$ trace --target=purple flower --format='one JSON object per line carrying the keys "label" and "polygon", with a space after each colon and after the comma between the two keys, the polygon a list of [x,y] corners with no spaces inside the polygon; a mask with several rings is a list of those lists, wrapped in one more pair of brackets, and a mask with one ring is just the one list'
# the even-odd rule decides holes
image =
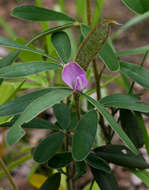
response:
{"label": "purple flower", "polygon": [[76,91],[82,91],[88,84],[88,82],[86,78],[86,72],[76,63],[74,62],[71,62],[67,63],[64,67],[64,68],[62,72],[62,79],[68,86]]}

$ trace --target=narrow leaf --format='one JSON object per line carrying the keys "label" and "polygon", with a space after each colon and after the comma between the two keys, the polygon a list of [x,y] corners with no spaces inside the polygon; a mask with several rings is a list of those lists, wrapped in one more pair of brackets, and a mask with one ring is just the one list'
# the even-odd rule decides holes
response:
{"label": "narrow leaf", "polygon": [[103,105],[98,102],[89,96],[85,94],[82,95],[87,98],[89,102],[95,106],[101,114],[107,121],[111,127],[118,135],[121,139],[130,149],[131,150],[136,154],[138,154],[138,152],[136,148],[130,139],[127,135],[121,128],[117,123],[113,117],[103,106]]}
{"label": "narrow leaf", "polygon": [[145,147],[147,151],[147,152],[149,156],[149,137],[147,129],[145,125],[144,119],[142,117],[141,113],[137,112],[135,112],[136,117],[141,128],[143,134]]}
{"label": "narrow leaf", "polygon": [[57,64],[53,63],[46,62],[40,61],[42,62],[35,61],[37,62],[31,62],[15,65],[5,67],[0,69],[0,77],[3,78],[14,78],[27,76],[33,74],[34,74],[45,71],[49,70],[53,70],[61,68],[61,66]]}
{"label": "narrow leaf", "polygon": [[[51,123],[48,121],[41,118],[37,118],[39,117],[35,118],[29,122],[28,123],[24,123],[22,126],[22,128],[33,129],[44,129],[51,130],[56,131],[54,130],[59,130],[59,129],[56,124],[55,126],[53,123]],[[15,117],[9,122],[4,123],[0,124],[0,127],[11,127],[15,122],[18,118],[18,117],[19,116]]]}
{"label": "narrow leaf", "polygon": [[108,162],[110,162],[124,167],[131,168],[137,168],[142,169],[149,168],[149,165],[142,156],[141,154],[136,155],[129,150],[126,146],[122,145],[105,145],[107,146],[102,146],[95,149],[94,150],[97,156],[98,156],[102,158]]}
{"label": "narrow leaf", "polygon": [[114,94],[107,96],[103,98],[99,101],[102,105],[108,107],[112,107],[131,110],[137,111],[144,112],[148,113],[149,111],[149,104],[141,102],[139,98],[133,95],[127,94]]}
{"label": "narrow leaf", "polygon": [[120,62],[120,71],[123,75],[124,74],[131,79],[136,82],[143,86],[145,88],[149,88],[149,82],[148,80],[149,76],[149,72],[142,67],[134,64],[132,64],[125,62]]}
{"label": "narrow leaf", "polygon": [[122,51],[118,52],[117,55],[120,56],[131,55],[144,54],[149,50],[149,46],[144,46],[142,47],[141,47],[133,49]]}
{"label": "narrow leaf", "polygon": [[47,93],[52,91],[52,88],[49,88],[45,89],[33,92],[17,98],[0,106],[0,116],[4,116],[15,115],[20,113],[23,112],[26,107],[32,102],[39,97]]}
{"label": "narrow leaf", "polygon": [[[37,115],[48,108],[49,107],[55,104],[72,93],[72,90],[68,89],[59,88],[55,89],[51,90],[51,91],[36,99],[31,103],[27,106],[23,113],[16,121],[12,127],[11,130],[13,130],[13,127],[16,131],[17,129],[17,127],[21,126],[23,123],[28,122],[33,119]],[[10,139],[11,137],[11,132],[8,132],[7,137],[7,139]],[[15,139],[15,142],[11,141],[11,144],[7,144],[10,145],[15,144],[18,140]],[[9,142],[9,140],[6,141]]]}
{"label": "narrow leaf", "polygon": [[33,159],[34,157],[34,160],[40,163],[46,162],[47,161],[51,159],[62,145],[63,140],[64,138],[64,134],[60,132],[56,132],[58,133],[54,133],[50,135],[39,143],[39,144],[36,148],[34,152]]}
{"label": "narrow leaf", "polygon": [[34,6],[30,5],[21,5],[23,6],[19,6],[14,9],[13,8],[12,14],[13,16],[24,19],[32,21],[74,21],[76,20],[62,13],[47,9]]}
{"label": "narrow leaf", "polygon": [[[58,62],[58,60],[53,57],[52,57],[49,55],[48,55],[42,51],[40,50],[36,50],[21,44],[10,40],[2,36],[0,36],[0,46],[2,46],[15,49],[27,51],[32,52],[37,54],[42,55],[49,58],[50,59],[56,62]],[[17,56],[17,53],[16,54]]]}
{"label": "narrow leaf", "polygon": [[79,122],[76,128],[75,134],[74,134],[72,142],[72,154],[73,158],[77,161],[81,161],[85,159],[89,153],[94,142],[96,134],[97,126],[97,115],[96,111],[91,111],[87,113],[86,113],[82,119]]}
{"label": "narrow leaf", "polygon": [[119,28],[114,34],[112,34],[111,38],[114,39],[120,34],[129,28],[137,24],[138,23],[143,21],[149,18],[149,12],[147,12],[141,15],[136,16],[131,19],[126,23]]}
{"label": "narrow leaf", "polygon": [[66,33],[62,31],[61,32],[57,32],[53,34],[51,38],[53,45],[55,48],[58,54],[62,61],[66,64],[68,62],[71,55],[71,45],[70,40],[67,34],[68,33]]}

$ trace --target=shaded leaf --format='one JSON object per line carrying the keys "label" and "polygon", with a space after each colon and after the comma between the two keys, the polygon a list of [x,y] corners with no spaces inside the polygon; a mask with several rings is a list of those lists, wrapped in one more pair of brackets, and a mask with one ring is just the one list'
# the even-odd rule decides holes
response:
{"label": "shaded leaf", "polygon": [[51,159],[62,145],[63,140],[64,138],[64,134],[60,132],[58,132],[56,133],[50,134],[48,137],[41,141],[37,147],[36,147],[34,152],[33,159],[38,162],[41,163],[45,162]]}
{"label": "shaded leaf", "polygon": [[110,113],[103,107],[104,106],[89,96],[85,94],[82,95],[87,98],[89,102],[91,102],[98,110],[101,114],[108,122],[111,127],[118,135],[121,139],[130,149],[131,150],[136,154],[138,154],[138,152],[136,148],[130,139],[127,135],[121,128]]}
{"label": "shaded leaf", "polygon": [[87,171],[87,167],[84,161],[80,161],[82,162],[75,162],[76,170],[77,173],[73,179],[74,180],[76,180],[85,175]]}
{"label": "shaded leaf", "polygon": [[67,130],[69,126],[70,122],[70,113],[67,105],[63,103],[59,103],[61,104],[55,104],[53,108],[54,112],[54,114],[58,122],[62,128]]}
{"label": "shaded leaf", "polygon": [[100,157],[109,162],[122,166],[130,168],[137,168],[142,169],[149,168],[149,164],[147,164],[143,157],[139,154],[140,155],[136,155],[129,150],[126,146],[122,145],[105,145],[107,146],[102,146],[95,149],[93,150],[97,153],[95,154]]}
{"label": "shaded leaf", "polygon": [[[22,128],[33,129],[45,129],[52,130],[56,131],[54,130],[58,130],[60,129],[56,126],[58,125],[55,125],[48,121],[41,118],[34,118],[34,119],[27,123],[24,123],[22,126]],[[19,117],[14,117],[11,121],[6,123],[0,124],[0,127],[11,127],[15,122],[18,118]]]}
{"label": "shaded leaf", "polygon": [[70,40],[67,34],[68,33],[66,33],[62,31],[58,32],[57,32],[52,35],[51,38],[53,45],[55,48],[59,56],[64,63],[67,63],[68,62],[71,55],[71,45]]}
{"label": "shaded leaf", "polygon": [[107,173],[100,170],[94,169],[96,168],[91,168],[91,170],[95,180],[99,186],[100,188],[100,190],[119,190],[119,188],[116,180],[113,174],[111,173]]}
{"label": "shaded leaf", "polygon": [[132,112],[128,110],[120,109],[120,119],[121,125],[123,129],[135,145],[136,147],[141,148],[144,144],[144,138],[140,127],[135,116]]}
{"label": "shaded leaf", "polygon": [[86,159],[87,163],[91,166],[102,171],[107,172],[105,173],[110,173],[111,171],[111,170],[107,163],[101,158],[92,153],[90,153]]}
{"label": "shaded leaf", "polygon": [[60,173],[55,173],[57,174],[54,174],[48,178],[45,182],[40,188],[39,190],[51,190],[49,189],[54,190],[58,190],[60,185],[61,176]]}
{"label": "shaded leaf", "polygon": [[58,153],[53,156],[48,162],[48,166],[51,168],[61,168],[67,166],[71,161],[72,163],[73,158],[72,160],[72,156],[71,152],[66,152],[62,153]]}
{"label": "shaded leaf", "polygon": [[77,161],[81,161],[85,159],[89,153],[94,142],[96,134],[97,126],[97,115],[96,111],[91,111],[87,113],[86,113],[80,121],[79,121],[75,131],[75,133],[73,137],[72,144],[72,154],[73,158]]}

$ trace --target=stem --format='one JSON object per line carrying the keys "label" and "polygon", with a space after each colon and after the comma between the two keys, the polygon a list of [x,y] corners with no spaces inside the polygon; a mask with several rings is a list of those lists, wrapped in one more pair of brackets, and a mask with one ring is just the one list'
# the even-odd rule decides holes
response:
{"label": "stem", "polygon": [[1,158],[0,159],[0,166],[8,178],[9,181],[13,188],[13,190],[19,190],[12,178],[9,172],[7,167]]}
{"label": "stem", "polygon": [[91,25],[91,1],[90,0],[86,0],[86,7],[87,15],[87,19],[88,25]]}
{"label": "stem", "polygon": [[[100,84],[98,72],[96,60],[94,58],[93,63],[93,69],[95,81],[96,89],[97,96],[97,100],[100,100],[101,96],[100,89]],[[100,77],[101,79],[101,76]]]}
{"label": "stem", "polygon": [[80,98],[79,100],[80,96],[79,92],[74,92],[74,98],[76,107],[77,117],[79,121],[81,117],[80,110]]}

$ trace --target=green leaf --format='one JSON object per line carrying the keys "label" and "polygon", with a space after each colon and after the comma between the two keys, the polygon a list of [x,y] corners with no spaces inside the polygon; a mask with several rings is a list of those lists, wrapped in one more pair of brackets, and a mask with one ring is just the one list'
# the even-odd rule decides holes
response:
{"label": "green leaf", "polygon": [[107,66],[110,71],[117,71],[119,68],[119,62],[117,57],[110,44],[108,42],[106,43],[105,43],[99,54],[99,56],[103,61],[106,66]]}
{"label": "green leaf", "polygon": [[148,11],[149,11],[149,1],[147,0],[134,0],[136,1],[132,0],[121,0],[126,6],[135,12],[139,14],[143,14]]}
{"label": "green leaf", "polygon": [[[46,30],[36,35],[29,40],[26,44],[26,46],[27,46],[33,42],[51,33],[66,29],[73,26],[75,24],[71,23],[67,23],[69,24],[66,24],[59,26],[54,27]],[[14,62],[16,58],[17,58],[21,51],[19,50],[12,52],[7,56],[0,60],[0,68],[12,64],[12,62]]]}
{"label": "green leaf", "polygon": [[140,126],[143,134],[145,147],[147,151],[147,152],[149,156],[149,137],[147,129],[145,125],[145,122],[143,118],[142,117],[141,113],[137,112],[135,112],[135,115]]}
{"label": "green leaf", "polygon": [[[12,127],[11,130],[15,129],[16,130],[18,129],[16,128],[20,126],[24,123],[28,122],[33,119],[37,115],[48,108],[48,107],[52,106],[66,97],[72,93],[72,90],[64,88],[54,88],[49,92],[48,92],[36,99],[27,106],[22,114],[16,121]],[[18,140],[13,142],[12,140],[11,143],[12,144],[9,144],[9,138],[11,138],[11,131],[10,132],[8,131],[6,139],[7,139],[8,145],[13,145],[14,144],[17,142],[18,142]]]}
{"label": "green leaf", "polygon": [[19,51],[14,51],[10,53],[6,56],[4,57],[0,60],[0,68],[6,67],[7,66],[11,64],[12,64],[13,60],[14,62],[19,53]]}
{"label": "green leaf", "polygon": [[149,46],[144,46],[142,47],[141,47],[133,49],[122,51],[118,52],[117,55],[120,56],[131,55],[144,54],[148,51],[146,50],[149,50]]}
{"label": "green leaf", "polygon": [[16,126],[10,128],[10,129],[7,134],[7,138],[6,141],[8,145],[13,145],[15,141],[16,144],[25,134],[25,131],[19,126],[16,125]]}
{"label": "green leaf", "polygon": [[57,168],[55,169],[61,168],[67,166],[71,161],[72,163],[73,158],[72,160],[72,156],[71,152],[66,152],[62,153],[58,153],[53,156],[48,162],[48,166],[51,168]]}
{"label": "green leaf", "polygon": [[19,6],[14,9],[13,8],[12,14],[13,16],[24,19],[32,21],[69,21],[73,22],[76,20],[62,13],[47,9],[34,6],[30,5],[21,5],[23,6]]}
{"label": "green leaf", "polygon": [[60,132],[58,132],[56,133],[50,134],[48,137],[41,141],[37,147],[36,147],[34,152],[33,159],[38,162],[41,163],[45,162],[51,159],[62,145],[63,140],[64,138],[64,134]]}
{"label": "green leaf", "polygon": [[82,119],[79,122],[76,128],[75,134],[74,134],[72,142],[72,154],[73,158],[77,161],[81,161],[85,159],[89,153],[93,145],[95,139],[97,127],[97,115],[96,111],[91,111],[87,113],[86,113]]}
{"label": "green leaf", "polygon": [[[31,52],[47,57],[55,62],[58,62],[58,60],[53,57],[52,57],[49,55],[40,50],[36,50],[31,48],[24,45],[10,40],[2,36],[0,36],[0,46],[2,46],[15,49],[27,51]],[[18,55],[17,52],[16,55]],[[15,56],[14,56],[15,58],[17,57]]]}
{"label": "green leaf", "polygon": [[34,74],[45,71],[49,70],[53,70],[61,68],[61,66],[57,64],[53,63],[46,62],[40,61],[41,62],[36,61],[35,62],[31,62],[15,65],[5,67],[0,69],[0,77],[3,78],[14,78],[27,76],[33,74]]}
{"label": "green leaf", "polygon": [[107,173],[110,173],[111,171],[111,170],[108,164],[101,158],[92,153],[90,153],[86,159],[87,163],[94,168],[98,169]]}
{"label": "green leaf", "polygon": [[129,110],[120,109],[120,119],[119,117],[121,124],[121,125],[123,129],[126,133],[128,136],[132,141],[137,148],[141,148],[144,144],[144,139],[143,134],[140,127],[138,122],[134,114]]}
{"label": "green leaf", "polygon": [[[118,70],[119,68],[119,62],[116,55],[111,46],[109,42],[106,42],[103,46],[99,53],[99,57],[103,60],[104,64],[108,67],[109,70],[114,71]],[[86,25],[82,24],[81,27],[81,32],[84,37],[86,37],[88,34],[90,30],[90,27]]]}
{"label": "green leaf", "polygon": [[140,179],[149,189],[149,172],[145,170],[133,170],[131,169],[130,171],[139,178],[140,178]]}
{"label": "green leaf", "polygon": [[79,162],[75,162],[75,166],[76,170],[77,173],[73,179],[74,180],[76,180],[85,175],[87,171],[87,166],[85,162],[83,161]]}
{"label": "green leaf", "polygon": [[80,46],[77,54],[75,60],[82,68],[86,70],[89,64],[96,56],[102,48],[108,37],[109,33],[109,23],[105,22],[104,22],[96,25],[89,33],[83,41]]}
{"label": "green leaf", "polygon": [[64,129],[68,130],[68,129],[70,122],[70,113],[67,105],[63,103],[59,103],[61,104],[55,104],[53,108],[54,110],[54,114],[60,126]]}
{"label": "green leaf", "polygon": [[0,116],[6,116],[15,115],[20,113],[23,112],[26,107],[32,102],[39,97],[52,91],[52,88],[48,88],[46,89],[45,89],[33,92],[17,98],[0,106]]}
{"label": "green leaf", "polygon": [[54,174],[48,178],[45,182],[40,188],[39,190],[50,190],[48,189],[54,190],[58,190],[60,185],[61,176],[60,173],[55,173],[57,174]]}
{"label": "green leaf", "polygon": [[96,168],[91,168],[91,170],[95,180],[99,186],[100,188],[100,190],[119,190],[119,188],[116,180],[113,174],[111,173],[107,173],[100,170],[94,169]]}
{"label": "green leaf", "polygon": [[114,163],[114,164],[129,168],[137,168],[142,169],[149,168],[149,165],[142,156],[141,154],[137,155],[136,155],[129,150],[126,146],[122,145],[104,145],[106,146],[102,146],[95,149],[94,150],[97,156],[98,156],[109,162]]}
{"label": "green leaf", "polygon": [[[33,129],[44,129],[51,130],[56,131],[54,130],[59,130],[59,128],[57,126],[50,122],[41,118],[35,118],[29,122],[22,125],[22,128]],[[0,127],[11,127],[15,122],[18,118],[18,117],[19,116],[15,117],[9,122],[4,123],[0,124]]]}
{"label": "green leaf", "polygon": [[101,104],[106,107],[112,107],[131,110],[137,111],[144,112],[148,113],[149,111],[149,104],[141,102],[139,98],[133,95],[127,94],[113,94],[108,96],[107,96],[103,98],[99,101],[100,103]]}
{"label": "green leaf", "polygon": [[85,94],[82,95],[87,98],[89,102],[91,102],[98,110],[101,114],[107,121],[111,127],[118,135],[121,139],[130,149],[131,150],[136,154],[138,154],[138,152],[136,148],[130,139],[124,131],[122,130],[113,117],[103,106],[103,105],[98,102],[89,96]]}
{"label": "green leaf", "polygon": [[68,33],[66,33],[62,31],[58,32],[57,32],[52,35],[51,38],[53,45],[55,48],[58,54],[62,61],[66,64],[68,62],[71,55],[71,45],[70,40],[67,34]]}
{"label": "green leaf", "polygon": [[38,98],[36,99],[27,106],[22,114],[16,122],[16,124],[22,125],[22,124],[31,120],[37,115],[48,108],[52,106],[58,102],[62,100],[66,97],[72,93],[72,90],[67,88],[51,88],[51,91],[46,93],[42,95]]}
{"label": "green leaf", "polygon": [[132,64],[125,62],[120,62],[120,71],[123,75],[124,74],[131,79],[136,82],[143,86],[145,88],[149,88],[149,82],[148,80],[149,76],[149,72],[142,67],[134,64]]}
{"label": "green leaf", "polygon": [[138,23],[143,21],[149,18],[149,12],[147,12],[141,15],[136,16],[131,19],[126,23],[119,28],[114,34],[112,34],[111,38],[114,39],[121,33],[124,32],[124,31]]}

